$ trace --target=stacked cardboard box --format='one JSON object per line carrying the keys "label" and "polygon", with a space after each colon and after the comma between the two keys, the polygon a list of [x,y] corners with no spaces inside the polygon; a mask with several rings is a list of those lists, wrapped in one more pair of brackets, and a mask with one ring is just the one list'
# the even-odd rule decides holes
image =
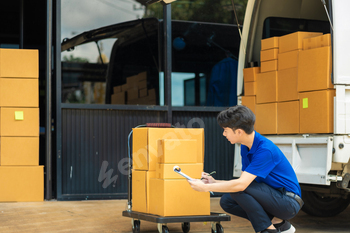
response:
{"label": "stacked cardboard box", "polygon": [[333,133],[333,109],[335,92],[334,87],[331,81],[332,63],[331,40],[329,34],[310,38],[303,39],[303,50],[299,53],[298,72],[298,88],[300,99],[300,133]]}
{"label": "stacked cardboard box", "polygon": [[7,178],[0,180],[0,187],[2,191],[0,195],[0,201],[43,201],[43,166],[39,166],[39,103],[38,72],[38,50],[32,50],[0,49],[0,154],[0,175]]}
{"label": "stacked cardboard box", "polygon": [[[255,114],[256,112],[256,130],[263,134],[287,134],[310,133],[331,133],[333,130],[333,98],[335,94],[333,86],[331,82],[331,62],[330,35],[326,34],[309,32],[297,32],[280,37],[276,37],[265,39],[261,41],[261,71],[257,76]],[[242,103],[246,100],[249,96],[243,96]],[[273,64],[277,60],[277,68]],[[269,61],[274,61],[270,63],[265,63]]]}
{"label": "stacked cardboard box", "polygon": [[252,113],[255,113],[256,99],[256,79],[257,75],[260,71],[260,67],[250,67],[252,68],[247,68],[243,70],[244,80],[244,95],[242,98],[242,105],[246,106],[254,112]]}
{"label": "stacked cardboard box", "polygon": [[152,105],[156,105],[156,96],[155,89],[147,89],[147,72],[142,72],[138,74],[127,78],[126,80],[126,84],[113,87],[113,94],[111,97],[111,104],[129,104]]}
{"label": "stacked cardboard box", "polygon": [[204,145],[204,133],[203,129],[188,129],[178,128],[174,129],[150,128],[138,128],[133,130],[133,162],[132,185],[133,194],[132,205],[133,211],[149,213],[157,215],[166,216],[199,215],[206,215],[210,214],[210,198],[209,193],[203,193],[194,191],[183,177],[173,171],[173,166],[179,165],[183,172],[194,178],[200,178],[203,169]]}

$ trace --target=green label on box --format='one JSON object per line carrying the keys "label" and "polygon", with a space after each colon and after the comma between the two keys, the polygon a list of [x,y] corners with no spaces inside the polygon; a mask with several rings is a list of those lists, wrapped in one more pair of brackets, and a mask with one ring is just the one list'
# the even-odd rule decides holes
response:
{"label": "green label on box", "polygon": [[308,108],[308,98],[303,98],[303,108]]}
{"label": "green label on box", "polygon": [[15,120],[24,120],[24,116],[23,111],[15,111]]}

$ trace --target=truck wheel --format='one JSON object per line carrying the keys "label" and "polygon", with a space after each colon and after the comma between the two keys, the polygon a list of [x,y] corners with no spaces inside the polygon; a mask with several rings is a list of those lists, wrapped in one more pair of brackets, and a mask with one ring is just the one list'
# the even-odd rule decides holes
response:
{"label": "truck wheel", "polygon": [[345,199],[341,198],[325,197],[320,193],[315,192],[311,191],[303,191],[302,189],[302,198],[304,202],[304,206],[302,208],[303,211],[308,214],[313,216],[322,217],[331,217],[336,215],[340,213],[346,209],[350,202],[350,198]]}

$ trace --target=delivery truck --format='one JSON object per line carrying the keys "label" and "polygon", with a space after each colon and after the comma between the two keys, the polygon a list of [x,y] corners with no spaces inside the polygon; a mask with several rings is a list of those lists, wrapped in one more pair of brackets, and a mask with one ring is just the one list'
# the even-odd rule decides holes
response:
{"label": "delivery truck", "polygon": [[[350,67],[348,63],[350,59],[350,27],[348,23],[350,19],[350,1],[346,0],[262,0],[248,0],[243,26],[239,57],[237,84],[238,102],[251,108],[256,114],[256,130],[274,142],[283,152],[294,168],[302,189],[302,198],[305,202],[303,211],[311,215],[327,217],[336,215],[346,209],[350,202],[349,190],[350,166]],[[234,169],[234,176],[239,177],[241,173],[241,160],[240,156],[235,156]],[[236,144],[235,155],[240,155],[240,146]]]}

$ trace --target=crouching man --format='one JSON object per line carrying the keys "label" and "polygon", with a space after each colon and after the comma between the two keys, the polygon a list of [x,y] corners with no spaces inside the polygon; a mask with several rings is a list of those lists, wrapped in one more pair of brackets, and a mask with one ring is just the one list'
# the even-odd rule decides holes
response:
{"label": "crouching man", "polygon": [[217,117],[218,124],[224,129],[223,134],[231,144],[241,143],[242,171],[240,178],[226,181],[221,180],[217,180],[205,173],[202,174],[202,180],[195,180],[189,181],[192,188],[197,191],[201,191],[205,192],[209,191],[226,193],[221,197],[220,204],[225,211],[236,216],[248,219],[256,232],[267,233],[294,233],[295,229],[288,220],[294,217],[299,211],[304,203],[301,198],[301,190],[295,172],[287,159],[278,147],[272,142],[254,130],[255,116],[251,110],[244,106],[234,106],[219,113]]}

